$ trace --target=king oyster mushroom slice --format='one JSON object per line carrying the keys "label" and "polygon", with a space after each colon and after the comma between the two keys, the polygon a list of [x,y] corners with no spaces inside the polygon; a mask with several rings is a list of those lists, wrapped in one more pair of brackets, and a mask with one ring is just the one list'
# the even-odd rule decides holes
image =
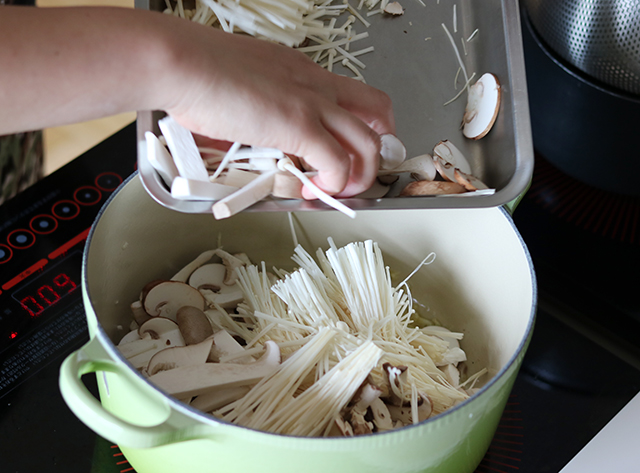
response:
{"label": "king oyster mushroom slice", "polygon": [[243,364],[255,362],[255,359],[249,355],[237,357],[236,355],[239,355],[245,352],[244,347],[227,331],[223,329],[213,334],[214,345],[213,343],[209,361],[219,362],[226,358],[233,357],[232,362],[238,364]]}
{"label": "king oyster mushroom slice", "polygon": [[185,306],[192,306],[204,311],[206,303],[203,295],[196,289],[185,283],[177,281],[164,281],[151,288],[142,302],[146,312],[153,317],[162,316],[175,321],[178,309]]}
{"label": "king oyster mushroom slice", "polygon": [[193,345],[201,343],[213,335],[213,329],[209,320],[205,313],[201,310],[195,307],[188,306],[184,306],[177,311],[176,316],[176,320],[181,333],[185,341],[186,345]]}
{"label": "king oyster mushroom slice", "polygon": [[500,106],[501,96],[501,90],[499,81],[495,75],[490,73],[485,73],[480,77],[476,83],[469,88],[468,100],[463,119],[463,133],[465,137],[476,140],[482,138],[489,132],[496,120]]}
{"label": "king oyster mushroom slice", "polygon": [[134,320],[137,324],[139,326],[151,318],[151,316],[145,311],[141,301],[139,300],[131,303],[130,307]]}
{"label": "king oyster mushroom slice", "polygon": [[210,412],[216,410],[244,397],[251,389],[251,386],[237,386],[239,387],[225,388],[208,393],[203,394],[198,396],[191,402],[191,406],[203,412]]}
{"label": "king oyster mushroom slice", "polygon": [[168,394],[181,399],[191,396],[196,396],[219,389],[251,385],[274,372],[280,364],[281,360],[279,346],[274,342],[268,340],[265,344],[265,353],[259,360],[249,364],[221,363],[207,363],[199,365],[183,366],[167,371],[162,371],[148,378],[153,383]]}
{"label": "king oyster mushroom slice", "polygon": [[147,368],[147,372],[150,376],[162,371],[174,369],[183,366],[199,365],[206,363],[214,340],[210,338],[197,344],[180,347],[173,347],[164,349],[154,354],[149,361]]}
{"label": "king oyster mushroom slice", "polygon": [[121,345],[135,341],[140,340],[141,338],[139,334],[138,329],[134,329],[136,330],[132,330],[123,336],[121,340],[119,341],[119,345]]}
{"label": "king oyster mushroom slice", "polygon": [[[442,177],[450,181],[455,182],[455,178],[453,175],[453,169],[458,169],[467,174],[471,174],[471,167],[468,161],[461,151],[451,142],[448,139],[440,142],[433,148],[434,158],[441,158],[439,162],[435,160],[435,166]],[[445,168],[448,170],[443,173],[440,169],[439,164],[443,165],[445,163],[451,164]]]}
{"label": "king oyster mushroom slice", "polygon": [[445,378],[454,388],[458,388],[460,385],[460,374],[457,368],[452,364],[447,364],[438,368],[443,372]]}
{"label": "king oyster mushroom slice", "polygon": [[217,249],[215,254],[222,259],[223,264],[227,270],[225,274],[224,284],[229,286],[234,284],[238,277],[236,269],[240,267],[246,266],[245,261],[221,249]]}

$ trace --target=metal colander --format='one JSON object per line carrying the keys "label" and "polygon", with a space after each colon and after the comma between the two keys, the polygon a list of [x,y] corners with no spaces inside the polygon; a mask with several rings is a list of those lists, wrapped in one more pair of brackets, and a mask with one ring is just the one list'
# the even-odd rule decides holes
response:
{"label": "metal colander", "polygon": [[532,24],[540,36],[559,56],[584,73],[608,85],[632,94],[640,95],[640,0],[524,0]]}

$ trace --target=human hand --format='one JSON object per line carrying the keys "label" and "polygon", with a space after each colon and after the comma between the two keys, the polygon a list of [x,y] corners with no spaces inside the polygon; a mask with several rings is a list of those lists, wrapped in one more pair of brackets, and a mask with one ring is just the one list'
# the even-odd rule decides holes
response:
{"label": "human hand", "polygon": [[[390,99],[385,93],[350,78],[338,76],[321,68],[303,54],[290,48],[240,35],[233,35],[198,25],[174,22],[171,32],[174,64],[170,76],[175,81],[170,87],[174,92],[165,109],[174,119],[195,133],[212,138],[251,145],[276,148],[284,152],[301,158],[319,172],[313,182],[329,194],[344,197],[355,195],[369,188],[377,175],[380,147],[380,134],[395,133],[394,118]],[[310,191],[304,190],[305,197],[314,198]]]}

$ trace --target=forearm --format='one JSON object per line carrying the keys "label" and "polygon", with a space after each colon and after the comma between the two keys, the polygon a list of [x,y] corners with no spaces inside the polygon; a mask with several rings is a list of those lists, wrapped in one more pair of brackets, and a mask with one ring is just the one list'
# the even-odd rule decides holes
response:
{"label": "forearm", "polygon": [[162,72],[171,53],[162,47],[159,33],[165,20],[161,15],[148,12],[114,8],[57,8],[43,9],[23,7],[0,7],[0,31],[4,32],[0,47],[0,135],[8,133],[59,125],[97,118],[127,111],[151,108],[165,108],[157,91],[161,86]]}

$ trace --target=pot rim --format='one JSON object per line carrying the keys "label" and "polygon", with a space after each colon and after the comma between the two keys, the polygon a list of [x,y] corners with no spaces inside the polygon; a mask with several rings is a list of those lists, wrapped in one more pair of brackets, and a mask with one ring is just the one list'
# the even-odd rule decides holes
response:
{"label": "pot rim", "polygon": [[[464,401],[448,409],[442,413],[419,423],[388,431],[361,435],[350,437],[308,437],[280,434],[258,430],[224,421],[194,408],[174,398],[150,382],[139,372],[130,363],[121,353],[105,331],[92,304],[91,311],[95,314],[97,325],[92,338],[98,338],[105,352],[113,359],[123,363],[136,375],[139,380],[152,388],[166,400],[170,408],[191,418],[213,426],[219,425],[241,429],[252,434],[267,438],[296,440],[300,442],[327,443],[338,441],[342,444],[348,442],[352,443],[375,438],[386,439],[393,435],[398,436],[419,428],[454,417],[477,398],[484,395],[494,387],[514,366],[523,357],[532,336],[535,323],[538,300],[538,291],[536,275],[530,253],[509,212],[503,206],[495,207],[496,211],[500,211],[508,221],[512,230],[516,235],[525,255],[531,278],[532,302],[524,335],[514,353],[507,363],[476,393]],[[135,171],[111,194],[98,213],[87,237],[83,252],[82,267],[82,288],[87,297],[88,301],[92,301],[87,280],[87,263],[89,250],[98,223],[106,210],[122,189],[138,176],[138,171]],[[434,209],[440,211],[447,211],[447,209]],[[450,209],[453,213],[458,209]]]}

